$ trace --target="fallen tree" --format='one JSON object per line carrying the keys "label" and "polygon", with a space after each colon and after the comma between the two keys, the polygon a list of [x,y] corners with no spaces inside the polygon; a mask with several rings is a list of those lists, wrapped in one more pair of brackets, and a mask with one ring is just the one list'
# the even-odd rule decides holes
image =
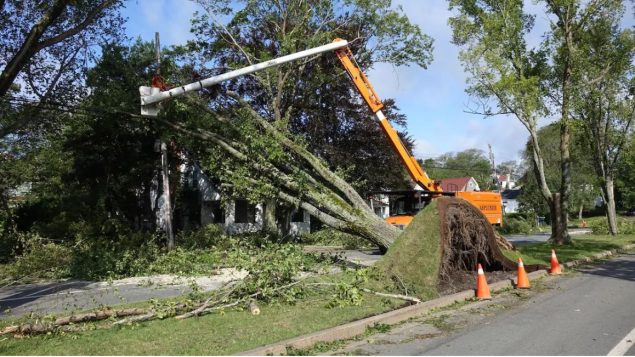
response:
{"label": "fallen tree", "polygon": [[367,203],[345,179],[331,170],[325,162],[314,155],[299,140],[284,129],[267,121],[236,93],[228,92],[228,97],[234,100],[233,117],[209,109],[206,104],[193,97],[187,97],[171,105],[158,120],[163,124],[181,134],[181,143],[191,151],[202,153],[200,157],[209,170],[224,177],[222,188],[235,194],[240,193],[255,201],[275,197],[293,207],[300,207],[325,224],[338,230],[363,237],[386,251],[398,235],[398,230],[376,215]]}

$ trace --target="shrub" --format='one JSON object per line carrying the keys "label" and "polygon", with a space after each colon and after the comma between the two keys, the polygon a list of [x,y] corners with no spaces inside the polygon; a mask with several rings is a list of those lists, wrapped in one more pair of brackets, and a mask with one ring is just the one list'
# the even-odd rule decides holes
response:
{"label": "shrub", "polygon": [[5,266],[4,271],[5,279],[21,280],[21,282],[27,282],[38,278],[47,279],[57,279],[69,277],[70,273],[69,267],[72,257],[71,249],[66,246],[52,242],[43,238],[36,234],[24,233],[16,233],[18,242],[23,248],[23,254],[15,258],[12,264]]}
{"label": "shrub", "polygon": [[223,230],[218,224],[210,224],[193,231],[179,233],[176,238],[176,244],[185,249],[203,249],[212,247],[220,243],[225,238]]}
{"label": "shrub", "polygon": [[521,215],[509,215],[505,217],[502,227],[498,229],[500,233],[507,234],[530,234],[534,230],[535,226],[533,219],[529,219]]}
{"label": "shrub", "polygon": [[[617,221],[618,234],[635,234],[635,222],[634,220],[619,218],[618,216]],[[594,234],[601,234],[605,235],[609,234],[608,225],[607,219],[603,219],[599,220],[589,220],[589,226]]]}
{"label": "shrub", "polygon": [[201,250],[188,250],[178,247],[176,249],[164,253],[157,256],[156,260],[150,263],[146,268],[146,272],[152,274],[210,274],[218,263],[218,256],[209,251]]}

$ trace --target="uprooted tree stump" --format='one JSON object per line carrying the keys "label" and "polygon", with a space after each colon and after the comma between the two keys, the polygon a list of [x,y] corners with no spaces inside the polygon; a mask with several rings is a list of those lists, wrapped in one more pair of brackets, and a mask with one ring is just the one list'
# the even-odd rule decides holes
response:
{"label": "uprooted tree stump", "polygon": [[[453,280],[475,270],[477,263],[481,263],[486,271],[512,271],[516,269],[516,263],[503,255],[497,242],[498,238],[494,230],[483,214],[471,204],[461,199],[450,197],[440,197],[432,202],[418,214],[400,235],[382,259],[376,266],[377,272],[385,281],[425,300],[438,296],[438,289],[441,284],[453,284]],[[530,272],[544,267],[540,265],[528,265],[524,268]]]}

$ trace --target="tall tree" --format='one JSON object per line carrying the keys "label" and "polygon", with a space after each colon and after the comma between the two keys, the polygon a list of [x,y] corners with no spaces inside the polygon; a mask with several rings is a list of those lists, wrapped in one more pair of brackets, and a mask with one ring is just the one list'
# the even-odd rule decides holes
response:
{"label": "tall tree", "polygon": [[[466,71],[470,74],[467,92],[479,100],[479,107],[473,111],[485,116],[509,115],[519,120],[528,131],[531,142],[531,157],[533,171],[540,194],[549,207],[552,217],[560,217],[559,202],[555,202],[545,174],[545,160],[538,136],[538,120],[548,112],[544,100],[545,92],[541,84],[547,65],[544,52],[529,48],[526,37],[534,25],[534,17],[524,12],[523,0],[486,0],[476,2],[472,0],[450,0],[450,9],[458,9],[458,15],[449,20],[453,33],[453,43],[461,47],[460,58]],[[552,222],[552,238],[562,243],[562,226],[555,218]]]}
{"label": "tall tree", "polygon": [[[193,28],[207,64],[211,62],[222,68],[248,64],[331,42],[338,37],[348,39],[360,65],[367,73],[376,62],[387,62],[396,65],[414,64],[425,68],[431,59],[432,40],[411,24],[400,10],[390,9],[390,0],[356,1],[321,1],[314,2],[292,1],[285,2],[269,1],[241,1],[232,10],[224,7],[226,1],[200,1],[208,11],[194,20]],[[252,77],[242,78],[231,87],[240,94],[250,91],[247,101],[271,122],[287,122],[288,131],[303,136],[312,152],[326,160],[332,168],[338,168],[349,173],[357,188],[364,192],[406,185],[399,161],[393,154],[379,126],[349,82],[345,80],[334,56],[323,56],[300,64],[292,64],[279,70],[257,73]],[[396,124],[405,128],[406,118],[398,113],[391,99],[386,99],[386,116]],[[235,16],[226,24],[222,24],[217,16],[223,13]],[[401,136],[409,147],[413,142],[405,135]]]}
{"label": "tall tree", "polygon": [[[9,0],[0,2],[0,19],[4,25],[0,29],[0,66],[3,70],[0,74],[0,98],[10,93],[21,92],[20,99],[13,105],[20,106],[26,99],[41,103],[52,102],[77,103],[79,98],[86,95],[82,91],[82,74],[88,63],[94,60],[93,48],[101,41],[120,36],[123,20],[117,10],[122,4],[122,0],[58,0],[36,1]],[[39,118],[35,115],[10,116],[5,112],[0,119],[0,139]],[[18,90],[23,83],[26,88]],[[15,87],[16,82],[21,84]]]}
{"label": "tall tree", "polygon": [[[460,15],[451,19],[456,43],[464,47],[462,59],[472,78],[471,92],[482,98],[493,98],[499,109],[495,114],[487,108],[483,112],[487,115],[504,113],[513,115],[521,121],[529,131],[532,145],[535,175],[544,199],[549,204],[552,218],[552,241],[559,244],[569,243],[571,238],[568,232],[569,199],[572,191],[571,150],[572,103],[577,87],[583,83],[575,81],[585,70],[580,49],[588,39],[584,34],[603,16],[620,17],[621,0],[596,0],[585,2],[577,0],[545,0],[546,14],[551,21],[549,30],[543,38],[539,51],[528,50],[525,38],[534,25],[533,17],[523,11],[523,0],[489,1],[450,0],[450,6],[460,9]],[[544,177],[544,159],[537,137],[536,118],[549,112],[554,113],[560,127],[560,179],[559,192],[552,194]]]}
{"label": "tall tree", "polygon": [[572,160],[570,151],[571,131],[575,97],[581,88],[590,84],[583,80],[579,80],[585,76],[588,69],[585,63],[585,54],[583,50],[594,37],[588,35],[598,23],[611,18],[621,18],[623,11],[623,5],[621,0],[594,0],[586,2],[579,0],[545,0],[547,11],[552,17],[549,32],[544,43],[545,47],[551,54],[551,70],[550,77],[545,87],[549,91],[548,96],[559,118],[560,130],[561,182],[559,195],[562,208],[560,220],[562,234],[558,237],[557,242],[566,242],[570,241],[567,228],[568,217],[567,213],[572,179],[571,164]]}
{"label": "tall tree", "polygon": [[[592,209],[595,204],[595,198],[600,195],[595,175],[593,171],[591,158],[587,153],[585,133],[578,128],[572,132],[572,170],[576,173],[572,179],[572,185],[569,209],[569,214],[577,214],[579,218],[584,209]],[[550,220],[554,219],[548,207],[542,198],[535,180],[531,175],[534,163],[532,159],[532,141],[528,140],[523,156],[528,171],[520,180],[523,190],[520,200],[525,210],[534,212],[539,215],[549,215]],[[541,128],[538,132],[542,152],[555,152],[559,151],[560,136],[558,123],[552,123]],[[556,155],[551,155],[544,159],[546,183],[554,190],[558,190],[561,183],[561,165],[560,158]]]}
{"label": "tall tree", "polygon": [[434,159],[429,159],[423,162],[421,166],[425,167],[430,177],[434,179],[439,179],[455,177],[474,177],[478,183],[481,190],[487,190],[491,188],[492,184],[492,180],[491,175],[492,171],[490,162],[486,157],[483,151],[478,149],[469,149],[454,153],[445,153]]}
{"label": "tall tree", "polygon": [[621,29],[619,25],[621,16],[615,16],[624,12],[624,4],[614,4],[615,8],[599,11],[582,36],[578,50],[580,54],[579,64],[584,70],[578,71],[574,81],[579,83],[574,91],[572,112],[576,119],[580,119],[586,134],[586,143],[593,158],[593,166],[599,180],[606,209],[609,232],[613,235],[618,233],[616,217],[616,203],[614,189],[618,164],[622,151],[632,133],[632,123],[635,118],[635,102],[633,98],[635,89],[635,32],[631,29]]}
{"label": "tall tree", "polygon": [[[76,233],[90,235],[91,231],[116,239],[121,235],[120,231],[152,229],[157,216],[150,199],[152,191],[158,191],[156,179],[160,165],[159,156],[154,149],[155,140],[162,135],[151,120],[125,114],[138,111],[138,85],[147,82],[154,72],[155,66],[153,44],[136,42],[131,48],[118,45],[107,45],[102,48],[102,57],[87,74],[87,85],[92,93],[71,113],[56,113],[63,116],[61,130],[49,131],[42,144],[22,154],[23,165],[30,167],[23,179],[31,183],[32,187],[25,202],[17,213],[21,229],[33,229],[45,236],[57,239],[71,239]],[[171,62],[163,60],[163,73],[170,73]],[[171,163],[177,167],[179,161],[172,159]],[[172,172],[179,175],[175,167]]]}

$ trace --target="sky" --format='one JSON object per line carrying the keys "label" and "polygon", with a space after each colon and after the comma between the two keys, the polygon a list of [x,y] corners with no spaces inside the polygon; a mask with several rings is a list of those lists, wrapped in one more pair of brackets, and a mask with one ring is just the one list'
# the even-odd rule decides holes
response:
{"label": "sky", "polygon": [[[511,160],[518,160],[528,137],[527,131],[518,120],[508,116],[500,116],[487,118],[466,112],[474,101],[465,93],[467,77],[458,58],[459,49],[451,43],[451,30],[447,22],[451,15],[446,0],[393,0],[393,6],[401,5],[411,22],[420,26],[423,32],[434,38],[434,60],[427,69],[416,67],[396,67],[380,63],[367,73],[380,98],[394,98],[397,105],[408,118],[407,132],[415,139],[415,156],[424,159],[438,156],[444,153],[476,148],[488,153],[488,143],[492,146],[496,163]],[[127,0],[124,14],[128,19],[126,31],[131,38],[141,37],[145,41],[153,41],[155,31],[160,32],[162,46],[181,44],[194,36],[189,32],[191,15],[198,10],[203,11],[198,4],[188,0]],[[529,45],[536,45],[550,22],[540,7],[532,1],[525,1],[528,12],[537,14],[535,28],[529,36]],[[634,20],[627,16],[626,24],[632,27]],[[626,14],[634,13],[629,9]]]}

